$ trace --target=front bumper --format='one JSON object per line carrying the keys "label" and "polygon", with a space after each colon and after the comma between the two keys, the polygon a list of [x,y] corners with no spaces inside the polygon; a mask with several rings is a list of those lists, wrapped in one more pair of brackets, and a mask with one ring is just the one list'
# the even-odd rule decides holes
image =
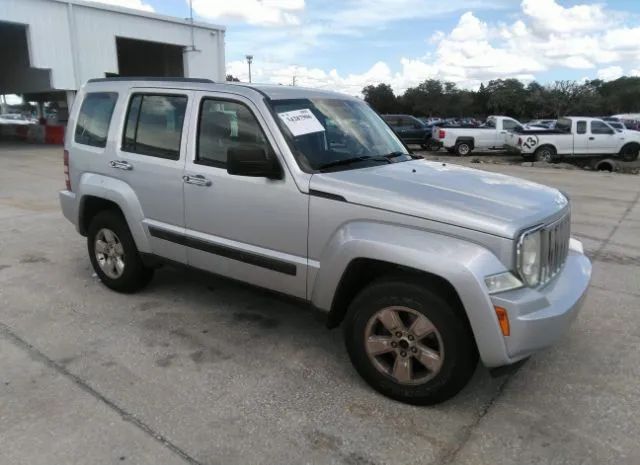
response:
{"label": "front bumper", "polygon": [[592,267],[590,261],[582,252],[579,241],[572,240],[569,254],[562,271],[553,281],[538,289],[524,288],[493,295],[491,299],[493,305],[505,308],[509,316],[510,336],[505,336],[506,359],[504,364],[513,363],[524,358],[541,349],[551,346],[561,338],[577,315],[585,299],[591,276]]}

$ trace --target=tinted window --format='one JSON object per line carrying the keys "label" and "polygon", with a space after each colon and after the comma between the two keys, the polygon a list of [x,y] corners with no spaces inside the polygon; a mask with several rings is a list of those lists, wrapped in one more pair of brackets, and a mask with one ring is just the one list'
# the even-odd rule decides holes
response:
{"label": "tinted window", "polygon": [[123,144],[123,150],[141,154],[177,160],[179,158],[181,137],[187,101],[187,96],[157,95],[140,94],[133,96],[130,103],[125,130]]}
{"label": "tinted window", "polygon": [[567,119],[559,119],[556,124],[556,129],[561,132],[570,133],[571,129],[571,120]]}
{"label": "tinted window", "polygon": [[117,99],[117,93],[104,93],[90,93],[86,94],[79,113],[75,131],[75,142],[81,144],[105,148],[110,122]]}
{"label": "tinted window", "polygon": [[600,121],[592,121],[591,124],[591,133],[594,134],[613,134],[614,131],[609,126],[604,123]]}
{"label": "tinted window", "polygon": [[213,99],[204,99],[201,105],[198,132],[196,161],[205,164],[221,167],[226,166],[228,149],[238,147],[248,147],[263,148],[268,157],[272,153],[270,146],[258,122],[252,112],[244,104]]}
{"label": "tinted window", "polygon": [[587,126],[586,121],[578,121],[577,124],[577,133],[580,134],[585,134]]}
{"label": "tinted window", "polygon": [[519,126],[515,121],[511,120],[503,120],[503,129],[508,130],[512,130]]}

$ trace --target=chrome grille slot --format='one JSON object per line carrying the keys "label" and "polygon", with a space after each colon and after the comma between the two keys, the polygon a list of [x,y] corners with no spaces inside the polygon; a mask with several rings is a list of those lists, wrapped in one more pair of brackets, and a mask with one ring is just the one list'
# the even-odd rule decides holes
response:
{"label": "chrome grille slot", "polygon": [[570,230],[570,214],[567,214],[559,220],[545,227],[541,231],[541,268],[540,283],[545,284],[555,277],[561,270],[567,258],[569,248]]}

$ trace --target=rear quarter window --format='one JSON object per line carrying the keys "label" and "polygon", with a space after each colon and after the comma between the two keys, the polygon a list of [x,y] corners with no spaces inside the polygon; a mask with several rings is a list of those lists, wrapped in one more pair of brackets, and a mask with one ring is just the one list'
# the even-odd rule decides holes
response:
{"label": "rear quarter window", "polygon": [[86,145],[103,148],[107,145],[106,144],[110,123],[115,106],[118,97],[118,93],[106,92],[98,92],[94,93],[87,93],[82,103],[80,111],[77,120],[74,139],[76,143]]}

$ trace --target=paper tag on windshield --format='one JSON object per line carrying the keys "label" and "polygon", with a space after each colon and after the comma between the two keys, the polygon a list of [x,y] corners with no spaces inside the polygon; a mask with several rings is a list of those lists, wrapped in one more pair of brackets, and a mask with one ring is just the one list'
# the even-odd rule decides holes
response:
{"label": "paper tag on windshield", "polygon": [[311,133],[320,132],[324,131],[325,129],[312,112],[308,109],[300,109],[277,114],[287,126],[293,135],[295,137]]}

